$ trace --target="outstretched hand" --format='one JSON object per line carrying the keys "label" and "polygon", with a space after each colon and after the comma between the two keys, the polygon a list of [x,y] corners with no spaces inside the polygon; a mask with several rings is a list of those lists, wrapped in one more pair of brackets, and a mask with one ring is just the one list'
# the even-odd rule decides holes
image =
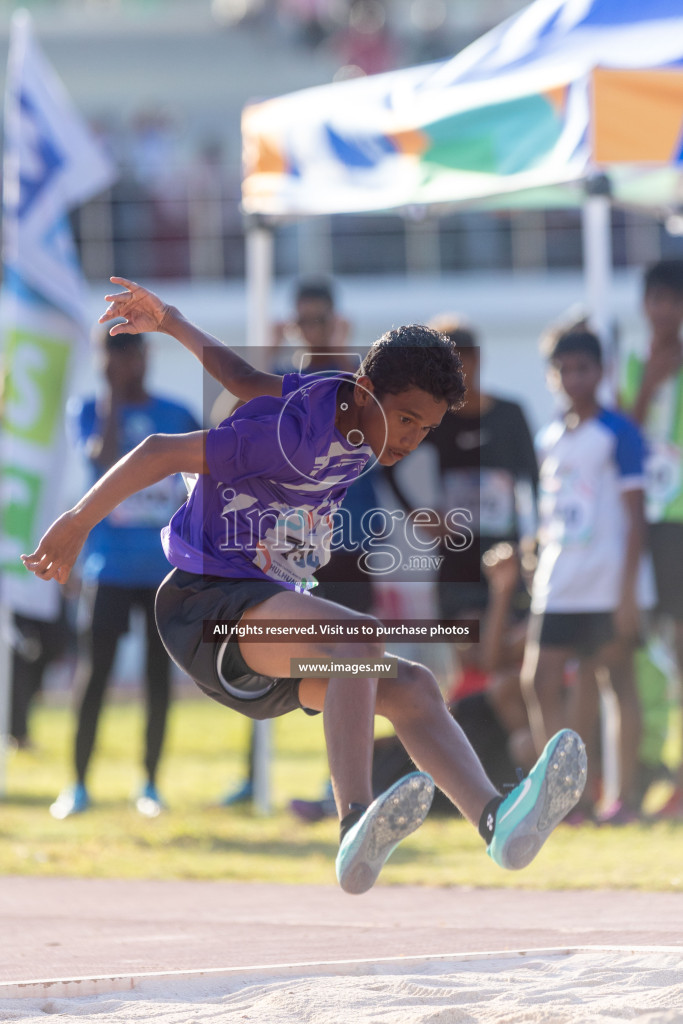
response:
{"label": "outstretched hand", "polygon": [[89,532],[83,525],[78,516],[73,510],[69,510],[57,519],[47,531],[32,554],[20,556],[27,570],[34,573],[38,578],[45,580],[55,579],[62,584],[66,582]]}
{"label": "outstretched hand", "polygon": [[127,289],[125,291],[105,296],[105,301],[109,303],[107,310],[99,319],[98,323],[105,323],[114,319],[122,318],[125,322],[114,325],[110,330],[110,335],[125,334],[135,334],[147,331],[159,331],[169,308],[156,294],[136,283],[122,277],[111,277],[110,281]]}

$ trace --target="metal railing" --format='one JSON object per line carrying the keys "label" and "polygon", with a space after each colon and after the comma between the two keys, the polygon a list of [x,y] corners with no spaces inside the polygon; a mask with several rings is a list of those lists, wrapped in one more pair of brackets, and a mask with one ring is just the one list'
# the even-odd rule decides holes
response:
{"label": "metal railing", "polygon": [[[289,276],[312,273],[349,274],[437,274],[460,270],[534,270],[579,268],[582,262],[580,211],[544,211],[490,212],[459,211],[440,218],[388,215],[339,215],[315,218],[274,226],[276,274]],[[245,274],[244,229],[237,198],[217,194],[154,199],[136,194],[134,189],[119,188],[82,207],[75,216],[74,224],[85,276],[96,281],[115,273],[136,277],[200,280],[242,278]],[[683,250],[681,239],[671,238],[655,218],[631,211],[613,210],[612,221],[614,261],[617,266],[639,266]]]}

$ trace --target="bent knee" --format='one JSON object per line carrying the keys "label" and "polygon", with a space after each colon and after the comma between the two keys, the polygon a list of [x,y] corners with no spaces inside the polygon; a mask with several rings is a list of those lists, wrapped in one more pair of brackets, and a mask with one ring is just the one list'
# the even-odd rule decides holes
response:
{"label": "bent knee", "polygon": [[353,661],[361,661],[371,665],[383,659],[384,655],[384,645],[378,642],[369,640],[350,643],[340,643],[320,644],[317,648],[317,656],[324,658],[332,658]]}
{"label": "bent knee", "polygon": [[444,700],[435,677],[427,667],[416,663],[400,661],[397,679],[381,680],[378,691],[377,709],[378,713],[388,718],[393,722],[404,715],[413,716],[431,707],[435,702],[443,706]]}
{"label": "bent knee", "polygon": [[383,624],[372,616],[362,615],[362,622],[359,627],[355,622],[350,624],[361,630],[362,640],[354,640],[350,645],[355,652],[357,657],[379,660],[385,656],[385,643],[380,637],[379,629]]}

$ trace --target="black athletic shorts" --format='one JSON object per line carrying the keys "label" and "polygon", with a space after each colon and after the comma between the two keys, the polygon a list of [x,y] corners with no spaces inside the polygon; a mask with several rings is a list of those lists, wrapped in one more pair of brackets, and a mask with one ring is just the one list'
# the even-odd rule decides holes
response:
{"label": "black athletic shorts", "polygon": [[[245,662],[236,639],[218,643],[203,640],[203,620],[239,620],[247,609],[286,589],[276,582],[254,579],[234,579],[193,574],[175,568],[159,586],[156,601],[156,621],[162,641],[173,661],[192,678],[201,690],[216,701],[253,719],[270,719],[300,708],[298,693],[300,678],[276,678],[255,674]],[[309,715],[318,713],[304,708]]]}
{"label": "black athletic shorts", "polygon": [[657,591],[657,612],[683,622],[683,575],[681,571],[683,564],[683,523],[674,522],[652,523],[649,529],[649,537]]}
{"label": "black athletic shorts", "polygon": [[613,612],[567,613],[546,613],[539,615],[532,615],[529,630],[530,638],[536,639],[541,647],[564,647],[572,649],[579,657],[591,657],[601,648],[614,640],[616,635]]}

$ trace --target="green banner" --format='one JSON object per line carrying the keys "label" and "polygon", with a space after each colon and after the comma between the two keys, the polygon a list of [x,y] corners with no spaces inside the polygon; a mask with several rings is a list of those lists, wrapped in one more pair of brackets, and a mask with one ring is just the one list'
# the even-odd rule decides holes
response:
{"label": "green banner", "polygon": [[19,575],[25,575],[26,571],[19,559],[20,554],[30,552],[33,548],[43,482],[43,477],[14,466],[2,466],[0,485],[3,499],[2,508],[2,561],[0,567],[4,572],[10,572]]}
{"label": "green banner", "polygon": [[[28,325],[19,327],[14,325],[4,329],[4,362],[5,368],[2,443],[2,457],[0,469],[0,570],[23,590],[34,582],[18,557],[32,551],[46,528],[59,512],[60,488],[66,451],[64,432],[64,412],[72,342]],[[49,595],[32,587],[21,602],[22,612],[30,614],[35,600],[38,606]]]}
{"label": "green banner", "polygon": [[70,351],[70,345],[62,340],[23,329],[14,328],[6,332],[5,362],[9,369],[6,384],[4,419],[4,429],[10,435],[43,447],[50,447],[55,441],[55,429],[62,421],[63,404]]}

